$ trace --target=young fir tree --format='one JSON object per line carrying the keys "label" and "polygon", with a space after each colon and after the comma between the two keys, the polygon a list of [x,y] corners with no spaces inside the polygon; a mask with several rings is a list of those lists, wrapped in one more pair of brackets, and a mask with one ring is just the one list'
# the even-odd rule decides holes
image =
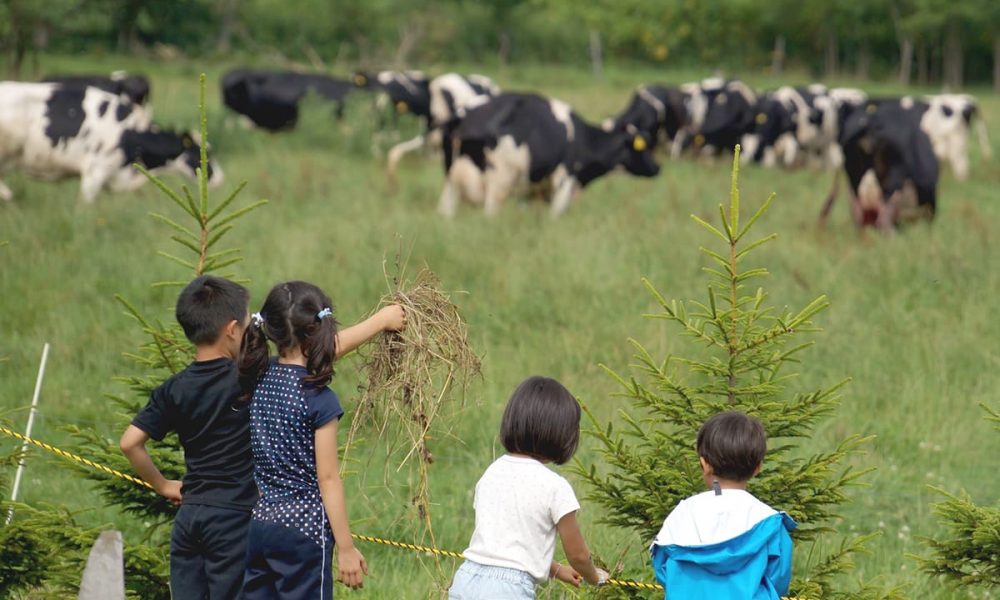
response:
{"label": "young fir tree", "polygon": [[[192,278],[209,272],[232,278],[235,274],[221,271],[243,259],[238,248],[220,249],[219,243],[233,227],[232,222],[267,202],[262,200],[226,213],[247,182],[240,183],[222,202],[215,204],[210,201],[207,186],[207,119],[205,107],[205,74],[200,77],[200,96],[201,164],[198,173],[197,197],[184,185],[179,193],[171,189],[161,180],[136,164],[149,180],[180,208],[183,216],[180,221],[163,214],[153,213],[152,217],[173,229],[171,239],[179,246],[179,255],[160,251],[160,256],[183,268],[182,280],[155,282],[154,286],[183,286]],[[169,527],[162,527],[172,521],[176,509],[168,502],[148,489],[82,465],[76,467],[80,475],[96,482],[107,505],[120,508],[122,512],[133,516],[147,529],[142,539],[128,538],[125,544],[125,575],[129,596],[146,600],[169,600]],[[137,366],[136,373],[117,378],[128,386],[131,395],[109,397],[117,410],[115,416],[116,430],[124,431],[131,419],[147,402],[152,390],[193,360],[194,350],[171,314],[167,319],[145,316],[124,297],[115,296],[146,337],[136,351],[125,354]],[[130,473],[131,467],[118,448],[118,440],[105,437],[92,428],[73,427],[66,428],[78,439],[74,452],[117,470]],[[167,478],[180,479],[184,472],[184,459],[176,435],[172,434],[159,443],[151,441],[148,448],[154,461]],[[67,582],[67,586],[79,585],[75,582]]]}
{"label": "young fir tree", "polygon": [[[924,539],[932,552],[931,556],[920,558],[923,570],[933,575],[942,575],[958,586],[979,586],[985,588],[1000,587],[1000,504],[992,507],[976,505],[966,492],[957,497],[937,488],[948,499],[934,506],[934,511],[952,534],[949,538],[940,540]],[[982,404],[988,415],[988,419],[998,425],[996,430],[1000,431],[1000,413]]]}
{"label": "young fir tree", "polygon": [[[766,503],[789,514],[799,525],[792,535],[795,542],[794,578],[789,595],[807,599],[898,598],[897,590],[884,591],[873,585],[860,583],[847,592],[836,576],[852,569],[852,558],[876,533],[832,542],[839,519],[837,508],[848,500],[847,490],[869,471],[852,469],[844,460],[861,449],[868,439],[851,435],[829,451],[808,455],[799,448],[799,441],[809,438],[819,422],[837,409],[842,382],[801,393],[789,388],[796,373],[790,369],[812,342],[800,339],[820,331],[812,319],[829,305],[822,295],[798,310],[777,310],[763,288],[754,285],[769,272],[763,267],[747,265],[754,251],[777,237],[773,234],[752,240],[749,233],[773,201],[774,194],[746,221],[742,220],[738,183],[739,147],[733,162],[729,212],[719,206],[719,227],[693,216],[721,245],[720,251],[701,247],[710,264],[704,268],[708,281],[706,300],[683,302],[665,299],[649,281],[643,281],[661,309],[647,317],[668,323],[690,341],[691,355],[658,358],[633,339],[636,362],[627,376],[605,368],[620,385],[630,408],[620,411],[621,423],[603,426],[588,412],[593,428],[589,431],[607,468],[576,468],[590,487],[586,497],[606,508],[606,523],[633,529],[644,540],[652,540],[665,518],[681,500],[705,490],[695,445],[698,429],[712,414],[735,409],[759,417],[769,436],[764,471],[749,483],[749,491]],[[628,574],[648,580],[648,572]],[[612,594],[651,595],[614,591]]]}

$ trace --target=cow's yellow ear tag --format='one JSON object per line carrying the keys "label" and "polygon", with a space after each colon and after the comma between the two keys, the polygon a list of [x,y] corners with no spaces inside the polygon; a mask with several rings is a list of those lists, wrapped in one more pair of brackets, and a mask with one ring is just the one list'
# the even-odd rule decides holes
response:
{"label": "cow's yellow ear tag", "polygon": [[354,78],[354,81],[357,86],[363,86],[367,84],[367,79],[364,75],[360,74],[356,74]]}
{"label": "cow's yellow ear tag", "polygon": [[398,101],[395,106],[398,113],[402,114],[408,112],[409,108],[408,104],[404,101]]}
{"label": "cow's yellow ear tag", "polygon": [[756,116],[755,120],[757,124],[761,125],[765,124],[768,120],[767,114],[763,113],[758,113]]}
{"label": "cow's yellow ear tag", "polygon": [[634,137],[632,147],[637,152],[642,152],[647,149],[647,144],[644,138],[640,136]]}
{"label": "cow's yellow ear tag", "polygon": [[877,105],[873,103],[872,104],[868,104],[866,108],[866,113],[871,114],[875,113],[877,109]]}
{"label": "cow's yellow ear tag", "polygon": [[705,142],[705,138],[703,135],[699,134],[695,136],[694,141],[694,145],[698,147],[704,146]]}
{"label": "cow's yellow ear tag", "polygon": [[181,141],[184,148],[188,149],[192,147],[193,145],[193,141],[190,137],[186,136],[183,136]]}

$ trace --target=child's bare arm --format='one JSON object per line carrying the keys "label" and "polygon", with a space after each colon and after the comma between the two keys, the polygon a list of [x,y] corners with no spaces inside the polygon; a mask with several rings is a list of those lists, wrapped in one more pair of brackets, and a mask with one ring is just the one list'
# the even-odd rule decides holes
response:
{"label": "child's bare arm", "polygon": [[355,349],[382,331],[397,331],[405,328],[406,320],[404,309],[399,305],[392,305],[383,308],[367,319],[359,323],[340,331],[337,335],[335,358],[339,358]]}
{"label": "child's bare arm", "polygon": [[143,480],[152,485],[155,491],[177,505],[181,504],[181,482],[177,480],[169,480],[164,477],[153,462],[145,447],[150,437],[146,432],[131,424],[124,433],[120,441],[120,448],[135,470]]}
{"label": "child's bare arm", "polygon": [[571,567],[582,576],[584,580],[593,585],[600,585],[606,581],[608,574],[604,571],[595,567],[591,559],[591,555],[577,523],[575,510],[563,516],[556,525],[568,561]]}
{"label": "child's bare arm", "polygon": [[351,588],[359,588],[363,586],[363,576],[368,573],[367,564],[363,556],[354,545],[349,526],[345,496],[339,473],[337,434],[338,420],[335,419],[315,430],[315,447],[317,476],[320,493],[330,522],[338,552],[338,561],[339,579]]}

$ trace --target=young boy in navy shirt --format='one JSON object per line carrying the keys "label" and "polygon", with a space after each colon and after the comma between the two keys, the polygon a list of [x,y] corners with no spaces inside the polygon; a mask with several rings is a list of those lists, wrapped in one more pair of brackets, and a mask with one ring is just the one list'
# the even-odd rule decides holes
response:
{"label": "young boy in navy shirt", "polygon": [[[239,596],[245,568],[246,542],[251,513],[259,495],[254,482],[250,442],[248,402],[242,401],[236,361],[249,316],[249,293],[243,286],[222,278],[207,275],[196,278],[183,289],[176,304],[176,318],[196,348],[195,361],[154,390],[146,407],[138,413],[121,438],[120,448],[139,475],[159,493],[181,507],[175,517],[171,539],[170,572],[172,597],[179,600],[232,600]],[[390,306],[338,335],[337,355],[347,353],[383,330],[398,330],[405,324],[401,306]],[[149,439],[162,440],[169,432],[176,432],[185,455],[186,471],[182,482],[165,478],[156,467],[145,447]]]}
{"label": "young boy in navy shirt", "polygon": [[[175,316],[196,349],[195,361],[153,390],[148,405],[137,414],[123,435],[119,446],[139,475],[159,494],[181,506],[176,515],[171,538],[170,566],[172,598],[181,599],[229,599],[237,597],[242,579],[246,535],[250,512],[257,498],[249,443],[248,406],[238,401],[239,389],[235,365],[248,313],[249,293],[242,285],[220,278],[202,275],[185,287],[178,298]],[[176,432],[184,451],[186,470],[183,482],[164,478],[152,461],[144,446],[150,438],[160,441],[170,432]]]}
{"label": "young boy in navy shirt", "polygon": [[766,450],[766,433],[760,421],[743,413],[733,411],[717,414],[704,423],[698,434],[697,447],[707,491],[681,501],[666,519],[651,548],[653,566],[656,577],[665,587],[665,598],[711,598],[715,600],[777,600],[787,593],[791,578],[792,542],[789,533],[797,525],[786,513],[778,512],[746,491],[748,481],[760,472]]}

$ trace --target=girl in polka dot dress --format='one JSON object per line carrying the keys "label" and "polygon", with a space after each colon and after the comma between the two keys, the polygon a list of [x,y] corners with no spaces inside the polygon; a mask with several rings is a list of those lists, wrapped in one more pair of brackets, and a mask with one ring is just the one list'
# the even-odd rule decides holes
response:
{"label": "girl in polka dot dress", "polygon": [[[329,297],[317,287],[306,282],[294,281],[276,285],[269,293],[260,312],[254,314],[243,340],[239,362],[241,387],[250,399],[251,442],[259,499],[253,511],[248,537],[243,596],[246,600],[280,599],[285,600],[332,598],[331,558],[336,542],[339,579],[352,588],[361,587],[368,564],[352,543],[342,482],[339,477],[337,431],[343,411],[336,394],[327,386],[333,375],[333,358],[350,351],[382,330],[400,330],[406,322],[401,306],[386,307],[369,319],[338,334]],[[278,357],[270,357],[268,341],[276,345]]]}

